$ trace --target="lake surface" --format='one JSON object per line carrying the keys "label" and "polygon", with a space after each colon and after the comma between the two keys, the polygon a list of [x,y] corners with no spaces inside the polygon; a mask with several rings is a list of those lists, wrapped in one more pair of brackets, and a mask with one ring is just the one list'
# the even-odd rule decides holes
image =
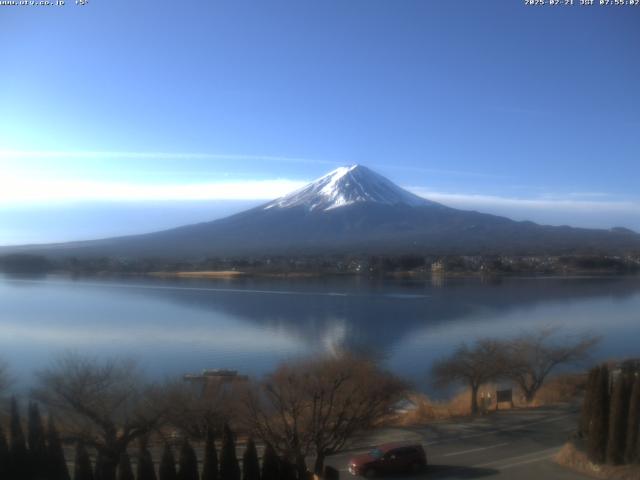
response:
{"label": "lake surface", "polygon": [[384,354],[387,367],[415,381],[422,390],[429,390],[425,375],[434,359],[451,352],[460,342],[486,336],[508,336],[544,326],[558,326],[566,336],[589,332],[604,336],[594,356],[599,359],[640,355],[640,277],[542,278],[508,278],[484,282],[479,279],[448,279],[443,281],[377,280],[358,278],[193,280],[131,279],[119,280],[89,279],[73,280],[65,277],[25,278],[0,277],[0,357],[8,362],[19,386],[26,387],[33,379],[33,372],[49,365],[56,355],[71,351],[103,357],[125,356],[137,359],[148,374],[157,377],[200,371],[205,368],[231,368],[256,377],[272,370],[279,362],[312,353],[331,351],[341,347],[364,348]]}

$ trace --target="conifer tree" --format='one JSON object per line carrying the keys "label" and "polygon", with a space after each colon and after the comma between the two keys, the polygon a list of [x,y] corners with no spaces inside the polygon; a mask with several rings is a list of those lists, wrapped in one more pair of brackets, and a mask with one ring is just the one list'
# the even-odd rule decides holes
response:
{"label": "conifer tree", "polygon": [[278,480],[279,476],[279,460],[273,447],[268,443],[267,443],[264,450],[262,460],[262,467],[261,476],[262,480]]}
{"label": "conifer tree", "polygon": [[640,461],[640,442],[638,441],[639,437],[640,421],[640,372],[637,372],[635,376],[635,380],[632,387],[630,397],[625,453],[625,463],[634,463]]}
{"label": "conifer tree", "polygon": [[94,480],[107,480],[104,473],[105,467],[105,462],[103,453],[98,449],[94,466]]}
{"label": "conifer tree", "polygon": [[292,463],[286,458],[282,458],[280,461],[279,472],[279,477],[278,475],[279,480],[297,480],[297,473],[296,469]]}
{"label": "conifer tree", "polygon": [[207,429],[204,452],[204,460],[201,480],[218,480],[218,462],[217,453],[215,445],[215,441],[213,433],[211,429]]}
{"label": "conifer tree", "polygon": [[49,470],[47,448],[44,428],[38,405],[31,401],[28,406],[28,416],[27,433],[30,462],[34,478],[38,480],[43,479],[48,475]]}
{"label": "conifer tree", "polygon": [[615,382],[611,400],[607,449],[607,462],[611,464],[618,465],[624,462],[625,447],[627,428],[628,403],[629,399],[626,374],[620,373]]}
{"label": "conifer tree", "polygon": [[333,467],[326,465],[325,465],[322,477],[323,480],[339,480],[340,476],[339,471]]}
{"label": "conifer tree", "polygon": [[135,480],[130,459],[130,458],[126,451],[121,453],[118,464],[117,471],[117,480]]}
{"label": "conifer tree", "polygon": [[83,444],[79,442],[76,447],[75,461],[74,472],[74,480],[94,480],[91,462],[88,454]]}
{"label": "conifer tree", "polygon": [[33,472],[29,460],[29,454],[27,449],[26,442],[21,422],[17,401],[14,396],[11,401],[10,434],[10,472],[9,479],[11,477],[22,480],[31,480]]}
{"label": "conifer tree", "polygon": [[175,458],[172,450],[169,444],[165,444],[165,446],[161,460],[159,470],[159,480],[177,480],[177,475],[175,462]]}
{"label": "conifer tree", "polygon": [[599,370],[599,367],[594,367],[589,372],[585,391],[585,395],[581,412],[579,431],[581,435],[586,436],[589,434],[589,427],[591,420],[593,399],[596,388]]}
{"label": "conifer tree", "polygon": [[249,438],[247,442],[243,456],[242,480],[260,480],[260,466],[256,447],[252,438]]}
{"label": "conifer tree", "polygon": [[188,439],[185,438],[181,447],[179,459],[178,480],[198,480],[198,462],[196,454]]}
{"label": "conifer tree", "polygon": [[0,479],[4,479],[8,478],[9,474],[9,464],[10,460],[9,447],[3,430],[0,424]]}
{"label": "conifer tree", "polygon": [[98,450],[98,452],[94,467],[94,480],[116,480],[118,461],[119,463],[119,456],[113,459],[110,452],[106,452],[102,450]]}
{"label": "conifer tree", "polygon": [[137,480],[156,480],[156,475],[154,467],[152,455],[151,454],[147,447],[146,439],[142,439],[140,442],[140,446],[138,454],[137,473]]}
{"label": "conifer tree", "polygon": [[241,480],[241,473],[236,453],[235,440],[233,433],[227,423],[224,428],[221,457],[220,462],[220,480]]}
{"label": "conifer tree", "polygon": [[609,412],[609,373],[607,365],[602,365],[599,370],[598,377],[591,407],[591,424],[589,430],[589,435],[587,445],[587,451],[589,459],[593,462],[599,464],[604,462],[607,449],[608,424]]}
{"label": "conifer tree", "polygon": [[70,478],[69,472],[61,440],[52,415],[49,415],[47,429],[47,448],[48,480],[69,480]]}

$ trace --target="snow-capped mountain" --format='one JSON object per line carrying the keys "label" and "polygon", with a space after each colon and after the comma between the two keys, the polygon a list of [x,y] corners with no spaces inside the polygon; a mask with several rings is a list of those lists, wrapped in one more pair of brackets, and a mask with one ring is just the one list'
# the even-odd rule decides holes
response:
{"label": "snow-capped mountain", "polygon": [[119,257],[184,259],[233,256],[354,254],[401,254],[408,253],[431,254],[547,254],[640,251],[640,235],[625,229],[601,230],[545,226],[472,211],[457,210],[419,197],[403,189],[366,167],[356,165],[337,169],[297,191],[261,206],[218,220],[148,234],[73,243],[4,248],[0,253],[27,252],[58,257]]}
{"label": "snow-capped mountain", "polygon": [[388,205],[422,206],[434,203],[411,193],[399,187],[384,177],[361,165],[353,165],[338,168],[304,187],[283,197],[277,199],[263,207],[264,209],[302,207],[310,211],[325,211],[358,203],[367,202]]}

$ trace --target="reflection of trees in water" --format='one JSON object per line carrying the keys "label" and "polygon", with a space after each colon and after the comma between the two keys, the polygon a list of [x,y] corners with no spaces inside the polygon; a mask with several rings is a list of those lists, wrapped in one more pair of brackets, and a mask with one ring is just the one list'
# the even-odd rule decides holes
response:
{"label": "reflection of trees in water", "polygon": [[[504,278],[478,279],[445,279],[435,285],[428,281],[367,279],[358,278],[329,278],[301,280],[245,279],[222,282],[189,281],[159,282],[160,289],[130,289],[127,293],[161,297],[174,303],[222,313],[238,320],[298,336],[311,346],[331,349],[342,346],[386,349],[418,330],[422,331],[449,321],[483,317],[491,318],[504,315],[517,308],[592,298],[611,297],[621,299],[640,293],[640,279],[636,277],[535,278],[517,279]],[[172,285],[181,288],[232,288],[233,292],[168,289]],[[268,290],[282,292],[278,294],[263,293]],[[237,291],[242,289],[258,291],[262,293]],[[155,283],[143,282],[147,287]]]}

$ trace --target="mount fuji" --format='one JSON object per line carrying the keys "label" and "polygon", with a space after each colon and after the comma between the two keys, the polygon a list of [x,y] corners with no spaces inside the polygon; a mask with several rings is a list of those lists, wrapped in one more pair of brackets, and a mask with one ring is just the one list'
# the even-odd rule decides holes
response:
{"label": "mount fuji", "polygon": [[99,240],[58,244],[3,248],[0,253],[28,252],[57,257],[98,257],[165,258],[184,259],[220,256],[307,255],[326,254],[397,254],[412,253],[435,254],[509,254],[616,253],[640,250],[640,235],[625,229],[602,230],[538,225],[531,222],[518,222],[504,217],[456,209],[422,198],[399,187],[386,178],[363,166],[340,167],[299,190],[268,203],[222,219],[153,233]]}

